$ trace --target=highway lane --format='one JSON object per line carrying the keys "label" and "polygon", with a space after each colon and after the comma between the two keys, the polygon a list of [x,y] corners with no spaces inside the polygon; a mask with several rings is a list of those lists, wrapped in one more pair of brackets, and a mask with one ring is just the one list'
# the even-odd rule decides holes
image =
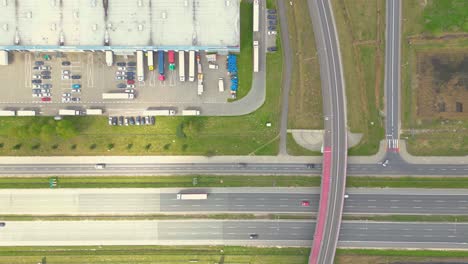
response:
{"label": "highway lane", "polygon": [[[226,220],[164,220],[162,221],[18,221],[7,221],[5,227],[0,228],[0,246],[28,245],[32,246],[65,245],[173,245],[201,244],[276,246],[306,246],[311,244],[315,227],[315,223],[309,221],[293,220],[263,220],[259,221],[245,220],[238,221]],[[371,222],[345,222],[341,225],[339,241],[357,247],[370,244],[370,248],[388,245],[404,248],[410,247],[427,248],[466,248],[468,239],[468,223],[393,223]],[[259,239],[250,239],[249,234],[257,234]]]}
{"label": "highway lane", "polygon": [[386,0],[386,28],[385,75],[386,116],[385,125],[386,131],[387,151],[392,152],[399,152],[399,133],[400,113],[399,109],[400,103],[400,97],[399,93],[400,83],[400,53],[401,31],[401,0]]}
{"label": "highway lane", "polygon": [[[145,164],[119,163],[107,164],[105,169],[96,169],[94,164],[80,163],[82,164],[23,164],[19,165],[11,164],[0,164],[0,175],[97,175],[154,175],[209,174],[256,175],[321,175],[322,169],[322,164],[290,163],[151,163]],[[439,175],[468,176],[468,164],[460,165],[422,164],[412,164],[401,162],[391,160],[385,168],[380,164],[347,164],[347,175],[368,175],[372,176],[389,175],[402,175],[406,176],[417,175],[424,176]],[[309,168],[308,165],[313,165],[315,168]]]}
{"label": "highway lane", "polygon": [[[318,209],[319,195],[319,188],[227,188],[191,189],[186,191],[200,190],[209,192],[208,200],[176,200],[176,194],[182,189],[146,189],[62,189],[52,190],[44,189],[30,190],[26,189],[18,190],[12,190],[6,189],[0,190],[0,204],[1,214],[64,215],[77,215],[120,214],[124,215],[170,213],[296,213],[316,213]],[[443,190],[439,191],[426,189],[420,190],[410,189],[348,189],[349,198],[344,200],[344,214],[425,214],[468,215],[468,194],[462,190]],[[309,201],[311,206],[302,206],[302,201]]]}

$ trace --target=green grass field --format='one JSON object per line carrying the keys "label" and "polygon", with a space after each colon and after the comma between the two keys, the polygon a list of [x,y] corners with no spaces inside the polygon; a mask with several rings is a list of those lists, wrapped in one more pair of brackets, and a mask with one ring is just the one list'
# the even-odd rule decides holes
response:
{"label": "green grass field", "polygon": [[[50,135],[50,128],[55,126],[56,122],[51,118],[41,117],[27,118],[0,118],[0,155],[13,155],[17,156],[34,155],[181,155],[276,155],[278,151],[275,140],[279,133],[279,118],[281,107],[281,78],[282,66],[281,45],[278,45],[279,52],[267,55],[267,90],[266,101],[260,109],[248,115],[231,117],[157,117],[155,126],[114,127],[107,125],[107,117],[71,117],[66,119],[71,121],[74,125],[78,134],[66,137],[59,137],[55,132]],[[242,2],[241,12],[246,12],[250,11],[249,3]],[[45,123],[44,128],[36,129],[36,123]],[[272,127],[266,127],[266,122],[272,122]],[[242,13],[242,17],[251,15]],[[20,133],[27,130],[29,133]]]}
{"label": "green grass field", "polygon": [[320,156],[323,154],[319,151],[312,151],[304,148],[298,144],[297,144],[292,135],[292,133],[287,133],[287,152],[289,155],[296,156]]}
{"label": "green grass field", "polygon": [[238,74],[239,80],[239,88],[237,94],[237,100],[241,99],[248,94],[251,89],[253,72],[253,34],[252,30],[253,26],[253,15],[248,15],[253,13],[253,5],[246,1],[242,1],[240,6],[241,18],[240,22],[241,32],[240,37],[241,45],[241,49],[238,61],[239,70]]}
{"label": "green grass field", "polygon": [[440,35],[446,32],[468,32],[468,2],[465,0],[449,0],[437,1],[431,0],[428,4],[424,9],[423,14],[423,22],[425,32],[429,32],[434,35]]}
{"label": "green grass field", "polygon": [[357,0],[353,1],[333,0],[332,2],[338,31],[346,87],[348,127],[352,133],[363,133],[363,138],[357,146],[350,148],[349,155],[371,155],[377,153],[380,141],[384,138],[383,120],[380,113],[383,108],[384,52],[384,41],[385,27],[384,23],[385,1],[381,0]]}

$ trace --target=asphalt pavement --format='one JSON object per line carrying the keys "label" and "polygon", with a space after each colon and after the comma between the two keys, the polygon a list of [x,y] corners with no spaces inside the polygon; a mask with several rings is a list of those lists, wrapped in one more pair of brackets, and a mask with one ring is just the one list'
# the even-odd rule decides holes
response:
{"label": "asphalt pavement", "polygon": [[[311,214],[317,212],[320,188],[205,188],[183,189],[159,189],[145,188],[143,189],[58,189],[54,190],[44,189],[0,189],[0,202],[1,214],[60,215],[127,215],[146,214],[231,213],[278,213]],[[348,189],[349,198],[345,199],[344,208],[344,214],[377,214],[468,215],[468,194],[463,190],[397,189]],[[176,200],[176,194],[180,192],[209,192],[208,200]],[[301,205],[303,201],[307,201],[311,204],[307,206]]]}
{"label": "asphalt pavement", "polygon": [[[169,221],[22,221],[7,221],[5,227],[0,227],[0,246],[12,246],[27,245],[31,246],[68,245],[244,245],[267,246],[311,246],[315,226],[315,222],[296,220],[292,221],[278,220],[255,221],[249,220],[236,221],[216,220],[189,220],[181,221],[171,220]],[[466,248],[468,239],[468,223],[398,223],[364,222],[343,222],[340,232],[340,244],[357,247],[364,245],[372,247],[415,248]],[[250,239],[250,234],[258,234],[257,239]]]}

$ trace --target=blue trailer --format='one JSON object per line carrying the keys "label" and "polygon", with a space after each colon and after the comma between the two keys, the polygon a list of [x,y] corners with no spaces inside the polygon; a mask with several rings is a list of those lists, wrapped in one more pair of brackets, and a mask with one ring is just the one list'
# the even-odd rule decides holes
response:
{"label": "blue trailer", "polygon": [[159,80],[163,81],[165,80],[164,71],[164,51],[158,51],[158,66],[159,76]]}

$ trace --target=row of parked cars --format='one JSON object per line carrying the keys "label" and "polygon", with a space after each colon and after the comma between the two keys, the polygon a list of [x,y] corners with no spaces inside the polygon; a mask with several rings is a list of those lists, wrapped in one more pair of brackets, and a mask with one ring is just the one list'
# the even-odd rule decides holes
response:
{"label": "row of parked cars", "polygon": [[135,82],[136,62],[117,62],[116,65],[117,65],[117,69],[115,77],[116,82],[117,81],[124,81],[124,83],[121,83],[117,84],[117,88],[135,88],[134,83],[135,85]]}
{"label": "row of parked cars", "polygon": [[135,125],[154,125],[155,123],[155,117],[151,116],[145,116],[127,117],[121,116],[119,117],[109,117],[108,119],[108,123],[109,125],[118,126],[116,125],[121,126],[126,125],[124,126]]}
{"label": "row of parked cars", "polygon": [[61,79],[64,80],[70,80],[70,79],[75,83],[72,83],[70,88],[71,88],[70,92],[66,91],[67,92],[62,93],[62,102],[80,102],[81,100],[79,96],[81,92],[81,84],[79,83],[81,79],[81,75],[77,74],[72,74],[71,70],[67,67],[72,65],[70,61],[63,61],[62,64]]}
{"label": "row of parked cars", "polygon": [[[276,10],[274,9],[267,10],[268,29],[267,34],[273,36],[277,34],[277,17]],[[269,52],[273,52],[277,51],[277,47],[268,47],[267,50]]]}
{"label": "row of parked cars", "polygon": [[45,61],[35,61],[33,68],[32,83],[32,97],[36,97],[41,98],[41,101],[51,101],[51,94],[52,84],[48,83],[43,83],[47,80],[51,79],[51,66],[45,65]]}

